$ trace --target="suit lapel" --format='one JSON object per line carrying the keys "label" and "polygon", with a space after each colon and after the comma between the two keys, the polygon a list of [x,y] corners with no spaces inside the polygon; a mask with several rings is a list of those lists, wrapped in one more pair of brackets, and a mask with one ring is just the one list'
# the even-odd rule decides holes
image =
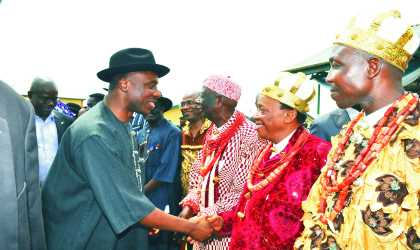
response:
{"label": "suit lapel", "polygon": [[[18,206],[17,199],[18,195],[16,190],[15,167],[13,157],[13,152],[8,124],[4,119],[0,118],[0,140],[2,143],[0,150],[1,159],[0,164],[0,200],[3,202],[0,206],[0,212],[1,216],[0,221],[0,232],[4,235],[0,239],[0,245],[8,249],[14,244],[8,244],[14,241],[17,242],[16,236],[18,231]],[[4,242],[1,240],[7,238],[11,238],[9,242]]]}
{"label": "suit lapel", "polygon": [[336,114],[332,114],[330,115],[332,120],[333,120],[335,125],[339,131],[342,129],[342,125],[343,125],[347,124],[350,120],[350,118],[347,111],[344,109],[338,111],[341,111]]}
{"label": "suit lapel", "polygon": [[57,130],[58,139],[58,143],[60,144],[61,138],[64,132],[65,128],[65,121],[58,115],[56,114],[59,112],[55,112],[54,114],[54,118]]}

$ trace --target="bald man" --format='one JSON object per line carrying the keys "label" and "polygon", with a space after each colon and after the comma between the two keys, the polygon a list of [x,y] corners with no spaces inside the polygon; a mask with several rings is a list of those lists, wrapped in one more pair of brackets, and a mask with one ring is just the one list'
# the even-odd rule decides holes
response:
{"label": "bald man", "polygon": [[28,92],[29,99],[34,108],[38,148],[39,170],[39,177],[41,186],[55,157],[62,136],[67,128],[73,123],[73,119],[69,116],[57,111],[53,111],[53,110],[57,103],[58,97],[58,91],[56,83],[50,77],[35,77]]}
{"label": "bald man", "polygon": [[195,102],[195,100],[200,96],[200,91],[196,90],[190,90],[184,94],[180,104],[180,108],[183,116],[187,121],[185,125],[182,129],[182,144],[181,146],[184,159],[182,163],[181,175],[181,179],[183,190],[183,196],[185,197],[189,192],[189,175],[192,164],[197,156],[202,147],[204,143],[204,138],[208,129],[212,123],[211,121],[203,117]]}

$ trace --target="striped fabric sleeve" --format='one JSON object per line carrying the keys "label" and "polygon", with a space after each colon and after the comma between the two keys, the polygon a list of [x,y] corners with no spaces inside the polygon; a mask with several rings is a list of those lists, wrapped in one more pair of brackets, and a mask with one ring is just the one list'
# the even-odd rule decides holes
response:
{"label": "striped fabric sleeve", "polygon": [[[223,173],[218,177],[223,180],[224,185],[219,185],[219,191],[220,195],[219,199],[216,203],[199,212],[205,215],[216,214],[232,210],[237,204],[241,195],[247,175],[255,157],[260,151],[267,141],[259,138],[255,130],[255,125],[246,122],[228,144],[224,152],[222,157],[225,162]],[[202,159],[202,150],[201,150],[192,166],[190,173],[190,178],[189,193],[180,204],[182,204],[187,200],[192,200],[198,204],[201,203],[201,194],[197,194],[196,191],[200,189],[199,184],[201,157]],[[225,171],[226,167],[229,171]]]}
{"label": "striped fabric sleeve", "polygon": [[243,142],[238,149],[239,151],[240,149],[239,156],[235,159],[235,163],[231,167],[231,171],[227,174],[225,178],[231,178],[231,184],[228,191],[224,192],[222,191],[225,195],[220,196],[219,200],[212,206],[205,209],[202,213],[206,215],[215,214],[232,210],[237,204],[241,195],[247,175],[255,157],[259,153],[260,149],[264,144],[264,141],[261,141],[256,135],[251,137],[246,137],[241,141]]}

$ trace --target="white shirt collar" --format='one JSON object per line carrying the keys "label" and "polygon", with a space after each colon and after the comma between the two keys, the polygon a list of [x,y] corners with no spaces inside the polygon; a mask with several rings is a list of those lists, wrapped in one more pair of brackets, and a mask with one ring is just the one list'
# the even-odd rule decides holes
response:
{"label": "white shirt collar", "polygon": [[295,130],[291,133],[285,138],[283,140],[276,144],[273,143],[273,148],[274,146],[277,150],[271,154],[270,159],[272,158],[284,149],[287,145],[290,139],[295,132],[297,130]]}
{"label": "white shirt collar", "polygon": [[[54,113],[55,112],[51,111],[50,115],[46,118],[44,122],[47,122],[51,120],[51,121],[55,121],[54,117]],[[37,115],[35,115],[36,119],[44,121],[43,120],[43,119]]]}
{"label": "white shirt collar", "polygon": [[390,104],[386,106],[364,117],[363,120],[364,121],[368,122],[371,127],[379,121],[384,115],[388,109],[388,108],[392,106],[392,104]]}
{"label": "white shirt collar", "polygon": [[347,108],[346,110],[349,116],[350,120],[353,120],[360,112],[353,108]]}

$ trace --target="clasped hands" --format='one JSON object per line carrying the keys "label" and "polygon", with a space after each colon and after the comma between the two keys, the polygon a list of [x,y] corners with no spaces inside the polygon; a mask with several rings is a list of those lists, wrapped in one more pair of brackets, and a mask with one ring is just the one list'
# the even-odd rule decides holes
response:
{"label": "clasped hands", "polygon": [[191,242],[189,243],[192,244],[202,241],[214,235],[220,237],[219,232],[223,226],[224,221],[223,218],[217,215],[203,215],[201,216],[193,217],[188,220],[194,222],[194,227],[191,231],[189,235],[182,235],[182,233],[174,233],[174,240]]}

